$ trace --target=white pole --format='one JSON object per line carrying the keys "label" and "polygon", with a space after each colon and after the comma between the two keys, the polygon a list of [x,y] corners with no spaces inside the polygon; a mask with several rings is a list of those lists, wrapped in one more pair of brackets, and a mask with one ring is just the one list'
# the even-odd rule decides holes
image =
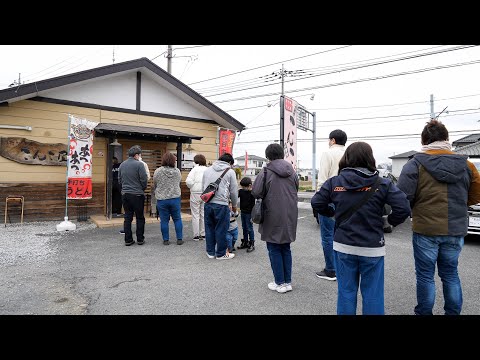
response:
{"label": "white pole", "polygon": [[312,190],[316,192],[316,186],[317,188],[316,181],[316,112],[313,112],[312,115],[313,119],[312,144],[312,171],[313,175],[312,182]]}
{"label": "white pole", "polygon": [[68,128],[67,132],[68,136],[67,137],[68,141],[67,146],[67,155],[66,178],[66,189],[65,214],[64,221],[57,225],[56,226],[57,231],[63,231],[76,230],[76,225],[69,221],[68,220],[68,176],[69,162],[70,137],[71,115],[68,115]]}

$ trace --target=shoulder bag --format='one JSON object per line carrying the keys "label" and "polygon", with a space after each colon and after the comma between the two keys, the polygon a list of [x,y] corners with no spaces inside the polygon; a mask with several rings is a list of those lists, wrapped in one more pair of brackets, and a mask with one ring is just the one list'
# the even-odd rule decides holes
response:
{"label": "shoulder bag", "polygon": [[380,184],[381,180],[380,176],[379,176],[374,184],[370,189],[356,205],[351,207],[348,211],[338,218],[335,219],[335,228],[338,228],[342,223],[350,218],[353,213],[357,211],[360,207],[364,205],[375,192]]}
{"label": "shoulder bag", "polygon": [[267,169],[268,168],[264,167],[263,186],[263,198],[262,198],[256,199],[251,215],[252,222],[256,224],[260,224],[263,223],[264,217],[264,210],[263,199],[266,195],[267,190],[266,189],[266,179]]}
{"label": "shoulder bag", "polygon": [[214,182],[210,183],[205,189],[200,196],[201,199],[206,203],[210,202],[213,198],[216,192],[223,177],[228,171],[231,168],[226,168],[223,172],[221,176]]}

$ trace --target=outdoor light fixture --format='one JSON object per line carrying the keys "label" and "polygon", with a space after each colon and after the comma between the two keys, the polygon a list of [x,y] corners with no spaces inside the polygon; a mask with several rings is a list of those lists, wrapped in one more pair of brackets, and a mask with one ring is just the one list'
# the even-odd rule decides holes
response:
{"label": "outdoor light fixture", "polygon": [[191,155],[192,151],[196,149],[192,148],[191,144],[189,144],[185,147],[187,148],[185,149],[188,155]]}
{"label": "outdoor light fixture", "polygon": [[108,145],[117,146],[121,146],[120,142],[119,144],[116,137],[113,142]]}

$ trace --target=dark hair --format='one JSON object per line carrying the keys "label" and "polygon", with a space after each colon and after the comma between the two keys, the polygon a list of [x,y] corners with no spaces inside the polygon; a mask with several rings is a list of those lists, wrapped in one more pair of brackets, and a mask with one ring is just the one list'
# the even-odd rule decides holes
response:
{"label": "dark hair", "polygon": [[252,184],[252,181],[250,177],[243,177],[240,182],[240,185],[244,187],[247,187]]}
{"label": "dark hair", "polygon": [[421,134],[421,141],[422,145],[427,145],[433,142],[438,141],[448,141],[449,137],[449,133],[444,124],[440,120],[432,119],[428,122],[427,122]]}
{"label": "dark hair", "polygon": [[234,160],[233,156],[229,153],[223,153],[218,159],[218,160],[226,162],[232,165],[234,164]]}
{"label": "dark hair", "polygon": [[265,155],[267,159],[271,161],[279,159],[284,159],[284,152],[283,148],[280,144],[274,143],[269,145],[268,145],[265,151]]}
{"label": "dark hair", "polygon": [[345,145],[347,141],[347,136],[345,132],[339,129],[335,129],[337,130],[333,130],[329,135],[329,139],[335,139],[335,143],[339,145]]}
{"label": "dark hair", "polygon": [[206,165],[206,160],[205,156],[201,154],[196,154],[194,158],[194,163],[197,164],[204,166]]}
{"label": "dark hair", "polygon": [[128,151],[128,155],[129,157],[133,157],[138,154],[141,154],[142,152],[142,150],[140,146],[138,145],[133,145]]}
{"label": "dark hair", "polygon": [[175,167],[176,160],[176,156],[173,154],[169,152],[167,152],[163,155],[162,160],[162,166],[171,167]]}
{"label": "dark hair", "polygon": [[113,160],[117,160],[118,162],[118,158],[114,156],[112,159]]}
{"label": "dark hair", "polygon": [[347,167],[353,167],[351,168],[361,167],[366,168],[371,171],[376,171],[376,164],[372,149],[368,143],[364,142],[354,142],[348,146],[339,162],[339,171]]}

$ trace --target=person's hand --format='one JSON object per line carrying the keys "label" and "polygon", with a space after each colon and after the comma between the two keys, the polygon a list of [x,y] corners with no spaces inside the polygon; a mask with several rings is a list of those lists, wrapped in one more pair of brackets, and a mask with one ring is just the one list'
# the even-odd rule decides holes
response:
{"label": "person's hand", "polygon": [[233,213],[237,213],[237,207],[233,207],[232,205],[232,211]]}

